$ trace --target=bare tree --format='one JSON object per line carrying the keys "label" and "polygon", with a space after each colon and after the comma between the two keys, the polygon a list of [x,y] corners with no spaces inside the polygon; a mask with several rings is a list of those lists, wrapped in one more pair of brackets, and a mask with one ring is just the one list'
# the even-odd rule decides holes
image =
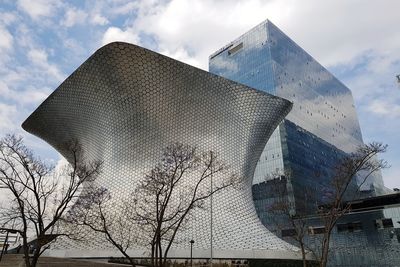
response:
{"label": "bare tree", "polygon": [[129,262],[131,266],[135,266],[135,262],[133,260],[128,254],[127,250],[140,243],[138,232],[138,228],[134,221],[129,219],[131,210],[127,210],[128,200],[116,203],[112,201],[111,195],[107,189],[101,187],[97,188],[92,188],[81,193],[79,200],[75,204],[73,208],[68,211],[68,215],[63,219],[70,227],[75,228],[70,230],[75,240],[86,241],[81,235],[87,232],[80,230],[86,228],[96,233],[102,234],[108,242],[114,246]]}
{"label": "bare tree", "polygon": [[[70,153],[71,165],[56,173],[53,166],[49,165],[37,158],[33,154],[23,143],[22,138],[14,135],[8,135],[0,141],[0,185],[11,193],[10,203],[0,210],[1,226],[16,229],[21,235],[23,243],[22,247],[25,255],[25,266],[30,267],[36,266],[38,259],[48,247],[48,242],[57,236],[67,234],[62,232],[55,232],[59,221],[75,200],[83,184],[95,179],[99,172],[101,163],[97,162],[85,164],[81,148],[77,142],[72,142],[66,145]],[[28,237],[31,232],[35,238],[33,256],[29,256]]]}
{"label": "bare tree", "polygon": [[[356,152],[348,155],[339,160],[334,166],[333,177],[330,177],[330,186],[326,188],[329,192],[328,196],[325,196],[326,200],[317,207],[314,205],[315,196],[312,191],[304,190],[304,199],[295,203],[290,200],[286,184],[291,178],[291,174],[286,172],[284,176],[278,175],[274,175],[279,178],[269,181],[271,187],[277,197],[273,204],[269,207],[268,211],[272,214],[271,218],[275,226],[282,231],[289,231],[288,235],[299,245],[302,252],[303,266],[307,266],[308,263],[306,259],[307,254],[311,253],[318,262],[320,267],[326,267],[328,259],[329,248],[332,231],[338,220],[346,214],[351,211],[351,201],[359,197],[360,189],[370,176],[383,168],[387,167],[387,162],[383,160],[378,160],[377,155],[386,151],[387,146],[380,143],[371,143],[360,147]],[[321,238],[314,238],[313,241],[307,239],[313,234],[312,220],[317,220],[323,222],[324,230]],[[315,242],[312,247],[310,242]]]}
{"label": "bare tree", "polygon": [[[111,210],[106,208],[113,201],[108,192],[103,192],[99,194],[88,194],[96,197],[92,199],[87,197],[86,204],[90,209],[81,209],[75,214],[71,213],[74,223],[88,227],[92,230],[103,233],[108,241],[114,246],[129,260],[133,267],[134,263],[130,258],[126,251],[134,245],[150,246],[151,265],[161,267],[166,266],[168,253],[176,238],[178,232],[184,228],[194,210],[204,208],[205,201],[214,194],[242,181],[238,176],[230,173],[228,166],[220,161],[217,154],[211,151],[202,154],[189,145],[173,144],[164,150],[161,160],[143,179],[119,209],[124,211],[119,213],[119,217],[110,215]],[[127,236],[127,229],[133,229],[134,234]]]}
{"label": "bare tree", "polygon": [[175,144],[165,149],[160,165],[159,163],[150,173],[146,175],[134,194],[134,218],[140,225],[144,232],[150,234],[151,256],[153,266],[161,267],[166,266],[167,255],[173,243],[178,232],[185,224],[189,218],[189,216],[195,209],[204,207],[205,200],[214,194],[238,182],[239,178],[235,175],[227,173],[228,167],[218,159],[218,156],[212,151],[198,154],[195,148],[187,145]]}
{"label": "bare tree", "polygon": [[[319,206],[317,213],[324,226],[325,230],[322,237],[320,259],[320,267],[326,267],[328,260],[329,248],[332,231],[338,220],[351,211],[351,201],[359,197],[360,189],[370,176],[376,172],[388,166],[387,162],[384,160],[378,160],[377,155],[386,151],[388,145],[384,145],[381,143],[375,142],[361,146],[356,152],[341,159],[335,168],[335,174],[331,181],[331,195],[329,200],[324,204]],[[351,192],[352,197],[346,199],[346,193],[348,196]],[[356,176],[357,176],[359,183],[356,185]],[[349,189],[354,185],[356,189]]]}

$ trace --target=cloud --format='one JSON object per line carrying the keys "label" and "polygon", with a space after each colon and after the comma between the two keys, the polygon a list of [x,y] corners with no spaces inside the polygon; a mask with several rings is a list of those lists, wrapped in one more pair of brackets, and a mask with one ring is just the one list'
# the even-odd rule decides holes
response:
{"label": "cloud", "polygon": [[29,59],[35,64],[41,66],[43,66],[47,64],[47,53],[43,50],[35,49],[33,49],[29,51],[28,54]]}
{"label": "cloud", "polygon": [[86,20],[87,16],[88,16],[86,12],[82,10],[75,8],[67,8],[64,18],[61,22],[62,27],[63,26],[70,27],[74,26],[78,24],[83,24]]}
{"label": "cloud", "polygon": [[99,25],[103,26],[109,24],[109,23],[108,19],[100,14],[93,14],[91,17],[90,22],[94,25]]}
{"label": "cloud", "polygon": [[[235,38],[267,18],[276,11],[286,10],[278,2],[253,0],[227,1],[196,0],[190,1],[175,0],[168,2],[154,2],[150,9],[147,3],[136,7],[138,16],[134,22],[132,27],[145,34],[154,36],[158,45],[158,50],[164,53],[173,55],[178,51],[185,50],[190,57],[184,60],[186,63],[197,62],[196,66],[204,69],[208,69],[208,56],[213,52]],[[283,17],[286,15],[286,11],[280,12]]]}
{"label": "cloud", "polygon": [[104,45],[112,42],[119,41],[127,42],[137,44],[139,43],[139,39],[137,34],[135,33],[130,29],[123,30],[117,27],[109,27],[105,32],[103,36],[101,41],[102,45]]}
{"label": "cloud", "polygon": [[[113,5],[110,9],[110,13],[114,15],[120,15],[118,16],[125,15],[131,13],[138,8],[138,3],[134,1],[130,1],[125,3],[119,4],[117,3]],[[139,4],[146,5],[151,5],[156,1],[150,0],[148,1],[141,1],[141,3]]]}
{"label": "cloud", "polygon": [[339,64],[347,64],[367,51],[378,51],[379,54],[389,47],[391,51],[387,54],[389,58],[397,53],[400,42],[400,36],[393,25],[398,25],[398,11],[400,4],[395,0],[390,0],[384,3],[388,12],[376,12],[382,9],[382,3],[374,2],[367,5],[360,5],[358,1],[334,1],[327,3],[316,0],[301,1],[285,0],[271,0],[267,1],[255,0],[220,1],[202,0],[184,1],[180,0],[170,1],[150,1],[130,2],[112,7],[109,12],[124,14],[132,13],[136,14],[136,19],[128,19],[129,27],[134,28],[136,33],[142,33],[153,36],[157,43],[159,50],[170,54],[183,49],[192,57],[191,61],[199,62],[199,67],[207,70],[207,56],[267,18],[274,23],[326,66],[331,66]]}
{"label": "cloud", "polygon": [[392,118],[400,118],[400,102],[396,103],[391,99],[388,100],[384,99],[375,99],[377,100],[373,100],[368,106],[369,111],[378,115],[384,116],[388,116]]}
{"label": "cloud", "polygon": [[383,176],[385,179],[385,185],[386,187],[391,189],[396,188],[400,188],[398,180],[398,178],[400,174],[397,170],[393,170],[389,169],[390,170],[383,171]]}
{"label": "cloud", "polygon": [[13,12],[0,12],[0,22],[5,25],[9,25],[17,21],[17,15]]}
{"label": "cloud", "polygon": [[32,19],[37,20],[41,18],[42,17],[50,17],[54,15],[55,15],[55,9],[59,6],[60,2],[57,0],[37,0],[33,1],[29,0],[18,0],[17,4],[18,8],[29,15]]}
{"label": "cloud", "polygon": [[[366,5],[362,4],[358,1],[338,1],[322,2],[315,0],[309,0],[295,6],[295,11],[289,19],[284,19],[280,21],[279,26],[295,40],[302,47],[306,47],[309,52],[325,65],[334,65],[344,63],[348,63],[358,56],[368,51],[378,51],[379,54],[389,48],[396,47],[400,44],[400,38],[397,34],[393,34],[395,30],[393,26],[398,24],[398,10],[400,3],[395,0],[390,0],[386,1],[384,6],[379,2],[372,2]],[[320,22],[323,17],[323,23]]]}
{"label": "cloud", "polygon": [[48,56],[46,52],[42,49],[38,49],[34,48],[29,50],[28,55],[29,60],[35,65],[45,71],[49,75],[55,79],[59,81],[62,81],[65,75],[63,75],[56,65],[48,63]]}
{"label": "cloud", "polygon": [[0,26],[0,37],[1,35],[0,42],[0,51],[4,53],[4,49],[5,50],[7,51],[12,49],[13,47],[14,38],[13,37],[7,29],[1,25]]}
{"label": "cloud", "polygon": [[16,105],[12,105],[0,102],[0,127],[1,131],[3,134],[7,132],[16,131],[14,130],[17,128],[17,124],[16,126],[15,123],[17,116],[17,109]]}
{"label": "cloud", "polygon": [[[353,92],[365,139],[388,141],[390,147],[398,147],[398,137],[400,94],[394,76],[400,72],[400,36],[398,32],[400,1],[394,0],[386,0],[384,4],[376,1],[361,4],[358,0],[343,1],[293,0],[191,0],[159,0],[134,1],[126,0],[88,1],[83,4],[76,2],[65,3],[57,0],[16,0],[15,10],[0,12],[0,81],[7,85],[7,91],[0,86],[0,92],[9,105],[21,99],[17,109],[37,103],[66,76],[62,72],[71,72],[100,45],[115,41],[123,41],[135,43],[203,69],[208,69],[208,56],[226,44],[268,18],[316,59],[336,74]],[[19,120],[14,121],[19,128]],[[231,69],[236,66],[224,66]]]}
{"label": "cloud", "polygon": [[40,90],[32,86],[30,86],[24,90],[20,91],[12,89],[4,82],[0,80],[0,96],[1,94],[3,100],[7,100],[12,101],[17,105],[27,105],[36,104],[36,105],[43,101],[49,94],[52,91],[48,88],[45,88]]}
{"label": "cloud", "polygon": [[[299,1],[289,0],[274,0],[264,1],[252,0],[222,1],[200,0],[187,1],[181,0],[173,0],[166,2],[137,2],[124,9],[124,13],[135,13],[138,17],[125,21],[126,28],[135,29],[136,35],[141,37],[140,42],[144,44],[149,35],[156,45],[152,48],[166,55],[204,69],[208,69],[208,56],[226,44],[235,39],[262,21],[268,18],[319,62],[329,68],[342,71],[340,78],[352,88],[360,116],[364,136],[368,140],[383,140],[393,147],[398,147],[398,141],[392,137],[398,133],[398,127],[391,127],[389,133],[384,125],[398,125],[400,100],[398,88],[395,87],[394,76],[400,70],[400,36],[397,29],[400,5],[396,0],[385,1],[385,6],[380,2],[371,2],[361,5],[359,1],[337,1],[323,2],[316,0]],[[388,159],[397,157],[393,154],[388,154]],[[392,173],[400,173],[398,168]]]}

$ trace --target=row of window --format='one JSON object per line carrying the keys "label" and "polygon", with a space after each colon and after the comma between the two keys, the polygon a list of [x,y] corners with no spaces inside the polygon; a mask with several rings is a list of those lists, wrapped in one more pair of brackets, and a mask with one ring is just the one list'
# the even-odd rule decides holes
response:
{"label": "row of window", "polygon": [[[354,232],[361,231],[363,227],[362,226],[362,222],[358,221],[357,222],[343,223],[338,223],[336,227],[338,232]],[[385,218],[383,219],[378,219],[374,221],[376,229],[394,228],[393,222],[391,218]],[[308,232],[310,235],[321,234],[325,233],[325,227],[323,226],[318,226],[316,227],[310,227],[308,228]],[[281,231],[282,237],[296,236],[296,230],[292,228],[293,229],[284,229]]]}

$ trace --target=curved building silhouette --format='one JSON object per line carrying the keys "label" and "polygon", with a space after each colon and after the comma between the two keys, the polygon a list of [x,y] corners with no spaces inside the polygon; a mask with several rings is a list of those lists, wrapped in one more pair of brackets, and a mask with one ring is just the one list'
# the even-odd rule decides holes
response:
{"label": "curved building silhouette", "polygon": [[[194,146],[203,151],[213,150],[219,154],[222,161],[231,166],[232,171],[246,178],[242,186],[230,188],[215,195],[213,199],[213,249],[215,258],[271,258],[298,258],[297,250],[267,230],[257,216],[252,199],[252,181],[256,164],[271,134],[291,109],[291,102],[209,73],[137,46],[125,43],[111,43],[98,50],[58,87],[30,116],[23,124],[24,129],[46,141],[69,160],[62,144],[76,138],[81,144],[87,160],[103,160],[103,170],[96,182],[110,191],[114,201],[120,201],[160,159],[163,149],[172,143],[178,142]],[[174,245],[169,257],[188,256],[189,240],[195,239],[194,250],[196,257],[208,257],[210,253],[210,221],[209,210],[196,210],[188,226],[178,238],[184,241]],[[53,255],[74,256],[111,256],[120,255],[106,242],[92,233],[91,242],[83,244],[66,241],[58,242],[52,251]],[[144,248],[138,246],[129,252],[133,256],[143,256]]]}

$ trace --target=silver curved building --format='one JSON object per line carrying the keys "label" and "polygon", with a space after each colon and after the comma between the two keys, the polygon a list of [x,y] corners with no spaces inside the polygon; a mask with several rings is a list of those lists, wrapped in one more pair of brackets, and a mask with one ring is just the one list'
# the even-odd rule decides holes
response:
{"label": "silver curved building", "polygon": [[[129,193],[147,171],[159,161],[163,148],[172,143],[179,142],[191,145],[205,151],[212,150],[220,154],[222,160],[231,166],[234,172],[247,178],[242,186],[224,191],[216,195],[213,200],[213,249],[215,258],[258,258],[298,258],[296,249],[275,236],[262,225],[257,216],[252,199],[252,179],[257,162],[272,132],[291,109],[292,104],[288,101],[217,76],[137,46],[125,43],[111,43],[98,50],[54,91],[22,125],[25,130],[43,139],[65,156],[62,144],[75,138],[82,144],[86,159],[104,161],[103,170],[97,182],[112,193],[115,202]],[[196,257],[208,257],[210,253],[210,218],[208,210],[197,210],[188,228],[177,237],[181,240],[195,240],[194,252]],[[92,236],[92,242],[86,244],[64,241],[56,246],[59,250],[53,250],[53,255],[74,256],[114,256],[119,254],[97,236]],[[169,256],[188,256],[189,242],[182,242],[175,245]],[[138,247],[129,252],[134,256],[143,256],[143,248]]]}

